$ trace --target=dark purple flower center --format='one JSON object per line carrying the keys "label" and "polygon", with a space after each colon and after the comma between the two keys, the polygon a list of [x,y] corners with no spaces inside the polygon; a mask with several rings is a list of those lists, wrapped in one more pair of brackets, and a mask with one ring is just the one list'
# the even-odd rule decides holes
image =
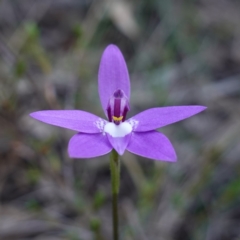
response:
{"label": "dark purple flower center", "polygon": [[117,125],[121,124],[120,123],[125,121],[127,113],[129,110],[129,103],[128,99],[123,91],[119,89],[115,91],[112,97],[110,97],[107,109],[108,116],[109,122],[113,122]]}

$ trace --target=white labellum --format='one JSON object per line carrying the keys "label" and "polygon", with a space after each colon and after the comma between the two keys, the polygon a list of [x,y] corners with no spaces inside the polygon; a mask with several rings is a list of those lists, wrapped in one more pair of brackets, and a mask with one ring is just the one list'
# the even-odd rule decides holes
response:
{"label": "white labellum", "polygon": [[123,122],[118,125],[115,124],[111,122],[107,122],[109,123],[105,124],[104,128],[104,132],[105,132],[109,134],[113,137],[123,137],[132,132],[132,126],[127,122]]}

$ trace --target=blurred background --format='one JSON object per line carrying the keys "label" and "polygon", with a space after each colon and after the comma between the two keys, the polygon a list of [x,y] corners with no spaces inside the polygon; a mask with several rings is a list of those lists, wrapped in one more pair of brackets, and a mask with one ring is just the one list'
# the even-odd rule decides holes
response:
{"label": "blurred background", "polygon": [[81,109],[104,117],[98,97],[97,75],[101,55],[105,47],[111,43],[117,44],[123,53],[127,62],[131,79],[131,107],[130,116],[151,107],[174,105],[204,105],[209,108],[202,113],[184,121],[165,127],[160,130],[167,135],[175,147],[178,157],[178,163],[159,162],[145,159],[126,152],[122,158],[121,187],[119,203],[121,240],[240,240],[240,67],[240,2],[236,0],[99,0],[0,0],[0,240],[100,240],[111,239],[111,191],[108,155],[100,158],[85,160],[81,159],[77,160],[70,159],[67,154],[68,142],[74,132],[38,122],[27,115],[31,112],[48,109]]}

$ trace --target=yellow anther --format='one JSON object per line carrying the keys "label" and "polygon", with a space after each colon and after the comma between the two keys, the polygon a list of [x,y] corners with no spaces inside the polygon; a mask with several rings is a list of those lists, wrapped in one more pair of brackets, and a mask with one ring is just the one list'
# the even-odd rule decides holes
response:
{"label": "yellow anther", "polygon": [[113,120],[116,121],[121,121],[123,118],[123,116],[117,117],[113,116]]}

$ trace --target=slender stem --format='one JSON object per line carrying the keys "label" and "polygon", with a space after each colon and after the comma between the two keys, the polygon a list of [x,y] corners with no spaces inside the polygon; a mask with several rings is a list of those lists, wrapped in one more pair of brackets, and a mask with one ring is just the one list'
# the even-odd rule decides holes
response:
{"label": "slender stem", "polygon": [[114,240],[118,240],[118,196],[117,194],[113,194],[112,197],[112,213],[113,229],[113,238]]}
{"label": "slender stem", "polygon": [[120,184],[120,163],[118,154],[114,149],[111,154],[110,161],[111,180],[112,186],[112,212],[113,230],[113,240],[117,240],[119,239],[118,236],[118,196]]}

